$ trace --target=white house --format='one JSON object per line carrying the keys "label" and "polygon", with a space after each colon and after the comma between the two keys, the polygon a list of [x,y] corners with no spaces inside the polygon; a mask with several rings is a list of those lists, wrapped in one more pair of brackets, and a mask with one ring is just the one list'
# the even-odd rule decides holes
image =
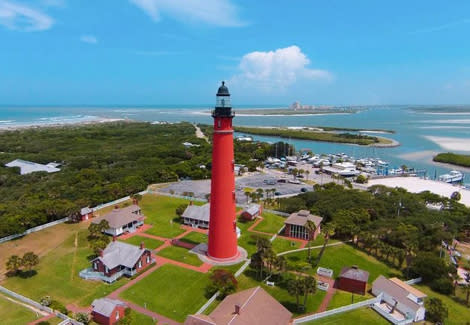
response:
{"label": "white house", "polygon": [[381,302],[376,304],[374,309],[380,313],[384,312],[388,314],[388,316],[399,321],[411,319],[414,322],[418,322],[424,320],[425,314],[424,299],[427,295],[397,278],[393,278],[387,279],[381,275],[372,283],[372,293],[376,296],[383,294]]}
{"label": "white house", "polygon": [[143,225],[145,216],[143,215],[139,206],[135,205],[131,205],[124,208],[116,208],[109,213],[99,217],[93,219],[92,223],[99,224],[102,220],[106,220],[109,224],[109,228],[103,232],[112,236],[118,236],[126,232],[133,232],[139,227]]}

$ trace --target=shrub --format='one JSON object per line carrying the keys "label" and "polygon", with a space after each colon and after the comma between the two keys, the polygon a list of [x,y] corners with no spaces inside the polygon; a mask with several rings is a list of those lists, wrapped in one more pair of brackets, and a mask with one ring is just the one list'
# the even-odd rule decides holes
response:
{"label": "shrub", "polygon": [[51,308],[54,310],[56,310],[63,314],[67,315],[68,314],[68,310],[66,308],[63,304],[56,300],[52,300],[49,306]]}
{"label": "shrub", "polygon": [[444,321],[448,316],[448,310],[447,308],[439,298],[431,297],[425,303],[426,310],[426,314],[425,316],[426,320],[437,324],[442,324]]}
{"label": "shrub", "polygon": [[441,278],[433,281],[430,286],[433,290],[446,295],[451,294],[453,291],[453,285],[451,279],[445,278]]}

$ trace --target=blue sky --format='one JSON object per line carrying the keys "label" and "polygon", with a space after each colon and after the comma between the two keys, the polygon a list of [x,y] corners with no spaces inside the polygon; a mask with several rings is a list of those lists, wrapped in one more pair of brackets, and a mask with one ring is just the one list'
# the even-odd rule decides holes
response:
{"label": "blue sky", "polygon": [[219,80],[227,80],[235,104],[288,104],[296,100],[309,104],[470,104],[470,1],[463,0],[447,1],[419,0],[409,1],[335,1],[297,0],[293,1],[239,0],[0,0],[0,104],[33,105],[105,105],[109,104],[132,105],[207,104],[212,102]]}

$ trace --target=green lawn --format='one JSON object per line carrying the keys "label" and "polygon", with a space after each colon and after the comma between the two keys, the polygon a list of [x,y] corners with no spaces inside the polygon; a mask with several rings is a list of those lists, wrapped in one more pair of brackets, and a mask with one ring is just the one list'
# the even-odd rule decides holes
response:
{"label": "green lawn", "polygon": [[133,310],[131,310],[131,314],[132,320],[131,325],[153,325],[157,322],[152,319],[152,318],[148,316],[137,312]]}
{"label": "green lawn", "polygon": [[66,305],[72,303],[82,306],[89,306],[94,299],[107,295],[129,281],[125,277],[110,285],[103,282],[86,280],[80,278],[78,274],[81,270],[92,266],[88,258],[92,255],[92,251],[87,245],[87,230],[82,230],[78,232],[77,241],[77,247],[75,247],[75,235],[72,235],[60,245],[41,258],[39,264],[36,268],[37,274],[29,278],[12,277],[5,280],[2,285],[13,291],[17,292],[37,301],[44,296],[48,295]]}
{"label": "green lawn", "polygon": [[[329,268],[334,271],[334,278],[338,277],[340,272],[343,267],[354,265],[369,272],[369,283],[371,283],[380,275],[384,275],[385,277],[400,276],[400,272],[398,270],[392,269],[383,263],[372,257],[346,244],[342,245],[327,247],[321,260],[319,266]],[[290,266],[295,269],[299,265],[305,264],[307,260],[307,251],[302,251],[284,255],[286,258]],[[315,260],[321,249],[315,249],[311,251],[313,261]],[[312,274],[316,273],[316,269],[311,268],[305,271],[306,272]]]}
{"label": "green lawn", "polygon": [[36,314],[31,310],[21,305],[11,301],[7,300],[5,296],[0,295],[0,317],[2,325],[7,325],[26,324],[37,319]]}
{"label": "green lawn", "polygon": [[170,318],[181,322],[184,321],[187,315],[195,313],[207,300],[204,295],[205,289],[209,282],[208,277],[209,275],[167,264],[157,269],[151,274],[126,290],[121,294],[122,298],[126,299],[146,308]]}
{"label": "green lawn", "polygon": [[331,300],[327,308],[329,310],[348,305],[372,298],[372,296],[367,295],[367,294],[363,296],[364,295],[352,294],[352,293],[340,290],[336,290],[336,291]]}
{"label": "green lawn", "polygon": [[[189,204],[188,200],[163,196],[151,195],[144,195],[140,204],[143,214],[146,216],[145,223],[154,226],[145,232],[166,238],[172,238],[184,232],[181,228],[180,217],[177,216],[175,212],[176,208],[182,204]],[[201,204],[198,202],[194,202],[194,204]]]}
{"label": "green lawn", "polygon": [[203,263],[196,254],[193,254],[188,251],[190,250],[180,247],[174,246],[170,246],[166,248],[165,248],[159,252],[158,251],[158,255],[170,259],[184,263],[196,266],[199,266],[203,264]]}
{"label": "green lawn", "polygon": [[255,253],[257,249],[256,246],[256,237],[262,237],[270,239],[272,237],[271,236],[253,233],[245,231],[242,231],[242,235],[238,239],[238,245],[244,248],[248,252],[248,256],[250,256],[254,253]]}
{"label": "green lawn", "polygon": [[263,219],[253,230],[275,234],[283,227],[285,219],[287,219],[283,217],[275,214],[264,212],[262,214]]}
{"label": "green lawn", "polygon": [[424,285],[413,285],[418,289],[428,295],[428,299],[431,297],[435,297],[441,299],[448,309],[448,317],[445,322],[445,325],[455,325],[466,324],[470,319],[470,309],[459,303],[453,300],[451,297],[437,293],[432,290],[428,287]]}
{"label": "green lawn", "polygon": [[161,246],[164,242],[156,239],[135,235],[123,241],[129,244],[139,246],[142,241],[147,249],[153,250]]}
{"label": "green lawn", "polygon": [[[296,308],[296,298],[288,293],[286,288],[287,280],[291,275],[287,274],[286,273],[285,278],[282,283],[276,282],[274,287],[267,286],[263,283],[261,283],[254,278],[253,275],[254,271],[248,268],[244,273],[237,279],[239,283],[239,290],[242,290],[258,286],[260,286],[264,289],[294,314],[294,317],[298,316],[299,314]],[[318,308],[326,294],[324,291],[318,290],[314,295],[308,297],[306,310],[301,314],[305,314],[315,312]],[[301,303],[303,302],[303,298],[301,295]]]}
{"label": "green lawn", "polygon": [[181,238],[180,241],[188,243],[197,245],[201,243],[207,243],[208,237],[206,234],[204,234],[197,232],[192,232],[190,233],[184,237]]}
{"label": "green lawn", "polygon": [[390,323],[383,318],[373,310],[369,308],[362,308],[347,312],[346,312],[323,318],[317,320],[304,323],[302,324],[314,325],[318,324],[325,325],[342,325],[346,324],[363,325],[387,325]]}
{"label": "green lawn", "polygon": [[278,236],[272,243],[273,250],[277,253],[280,253],[286,251],[297,249],[300,247],[300,242],[287,239],[287,238]]}

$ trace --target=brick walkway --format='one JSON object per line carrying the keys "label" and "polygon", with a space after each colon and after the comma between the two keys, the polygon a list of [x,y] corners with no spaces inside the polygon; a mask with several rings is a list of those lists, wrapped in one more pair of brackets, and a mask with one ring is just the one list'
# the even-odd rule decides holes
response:
{"label": "brick walkway", "polygon": [[168,318],[164,316],[151,311],[133,303],[128,301],[121,298],[119,299],[124,302],[132,309],[140,313],[148,316],[157,321],[159,325],[177,325],[182,324],[178,322]]}
{"label": "brick walkway", "polygon": [[157,265],[162,263],[165,264],[171,264],[184,268],[198,272],[203,273],[207,273],[212,267],[212,265],[207,263],[203,263],[203,264],[199,266],[195,266],[184,263],[170,259],[164,257],[158,256],[156,256]]}
{"label": "brick walkway", "polygon": [[317,277],[316,275],[317,280],[329,283],[329,287],[327,292],[322,302],[316,312],[317,313],[321,312],[326,311],[329,304],[332,298],[336,291],[335,286],[335,280],[325,277],[317,275]]}

